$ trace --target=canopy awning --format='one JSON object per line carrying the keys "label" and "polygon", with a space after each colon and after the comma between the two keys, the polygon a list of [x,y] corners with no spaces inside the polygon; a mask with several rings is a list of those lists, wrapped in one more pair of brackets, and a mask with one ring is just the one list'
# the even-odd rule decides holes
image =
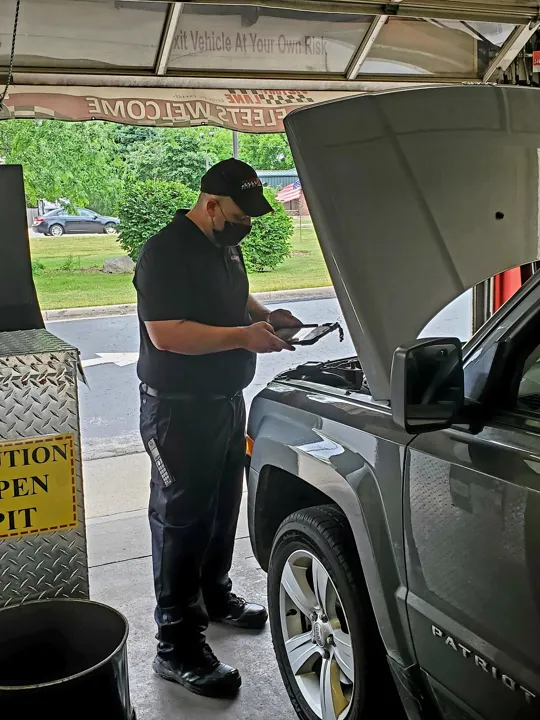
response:
{"label": "canopy awning", "polygon": [[[170,3],[153,0],[21,0],[13,68],[13,84],[2,117],[63,117],[70,120],[103,117],[123,122],[176,125],[209,123],[263,132],[282,128],[279,116],[295,105],[347,94],[414,84],[497,81],[538,28],[538,5],[530,2],[406,0],[383,3],[370,0],[228,0],[227,4],[206,0]],[[0,82],[8,76],[13,24],[17,0],[0,0]],[[240,107],[263,111],[239,122],[222,108]],[[192,102],[207,103],[210,107],[168,107]],[[266,108],[278,108],[276,125]]]}

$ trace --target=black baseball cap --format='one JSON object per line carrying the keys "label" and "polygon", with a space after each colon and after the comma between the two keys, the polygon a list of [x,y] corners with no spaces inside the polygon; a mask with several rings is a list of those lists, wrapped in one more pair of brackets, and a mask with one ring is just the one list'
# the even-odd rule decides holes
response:
{"label": "black baseball cap", "polygon": [[220,162],[210,168],[203,177],[201,181],[201,191],[209,194],[230,197],[247,216],[254,217],[259,217],[274,211],[264,195],[262,183],[255,171],[250,165],[234,158],[231,158]]}

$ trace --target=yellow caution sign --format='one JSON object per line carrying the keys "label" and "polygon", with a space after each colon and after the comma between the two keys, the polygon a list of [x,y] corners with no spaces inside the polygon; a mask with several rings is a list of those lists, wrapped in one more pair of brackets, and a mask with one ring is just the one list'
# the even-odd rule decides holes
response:
{"label": "yellow caution sign", "polygon": [[26,439],[19,441],[0,442],[0,539],[18,537],[31,534],[46,533],[68,529],[76,526],[78,522],[74,449],[73,434],[57,436],[45,436]]}

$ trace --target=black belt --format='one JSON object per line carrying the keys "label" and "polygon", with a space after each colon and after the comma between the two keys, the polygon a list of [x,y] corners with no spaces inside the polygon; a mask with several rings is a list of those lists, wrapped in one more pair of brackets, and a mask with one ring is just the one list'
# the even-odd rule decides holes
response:
{"label": "black belt", "polygon": [[185,393],[165,392],[157,390],[143,383],[140,387],[142,392],[147,395],[158,399],[184,401],[208,401],[229,400],[241,395],[241,391],[229,395],[221,394],[211,394],[197,395],[189,393]]}

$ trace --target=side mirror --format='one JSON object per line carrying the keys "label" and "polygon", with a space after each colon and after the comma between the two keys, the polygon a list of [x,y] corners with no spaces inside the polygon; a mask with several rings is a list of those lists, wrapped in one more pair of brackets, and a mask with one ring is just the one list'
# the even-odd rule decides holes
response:
{"label": "side mirror", "polygon": [[410,434],[419,434],[447,428],[459,420],[464,403],[464,376],[462,360],[462,344],[458,338],[438,338],[421,340],[396,349],[393,360],[391,378],[391,403],[394,422],[400,427]]}

